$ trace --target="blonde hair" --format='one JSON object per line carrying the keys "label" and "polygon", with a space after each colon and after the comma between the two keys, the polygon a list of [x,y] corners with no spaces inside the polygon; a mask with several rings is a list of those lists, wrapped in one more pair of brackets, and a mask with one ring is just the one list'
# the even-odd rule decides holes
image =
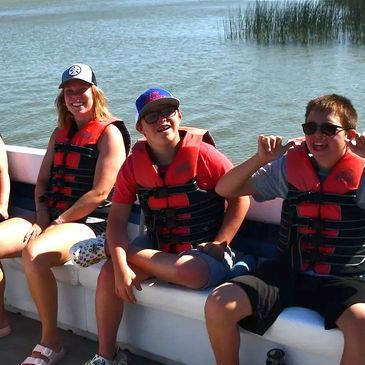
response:
{"label": "blonde hair", "polygon": [[340,118],[341,124],[345,129],[356,129],[358,120],[358,116],[356,111],[351,102],[348,98],[335,94],[328,95],[323,95],[309,101],[306,108],[305,119],[305,123],[309,115],[312,110],[328,111],[336,115]]}
{"label": "blonde hair", "polygon": [[[108,104],[107,99],[104,93],[100,88],[95,85],[91,85],[92,92],[94,101],[94,112],[93,119],[97,119],[101,121],[105,121],[111,117],[111,114],[108,108]],[[64,91],[62,88],[56,99],[55,104],[58,116],[57,125],[59,128],[63,128],[66,126],[67,122],[74,119],[73,115],[69,111],[66,106],[64,96]]]}

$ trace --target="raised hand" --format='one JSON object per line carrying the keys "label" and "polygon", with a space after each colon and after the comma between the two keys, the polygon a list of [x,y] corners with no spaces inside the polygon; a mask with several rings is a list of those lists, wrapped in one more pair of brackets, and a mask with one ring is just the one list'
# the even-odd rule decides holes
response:
{"label": "raised hand", "polygon": [[365,131],[361,134],[357,132],[355,132],[355,134],[352,139],[350,139],[346,140],[347,145],[352,152],[363,158],[365,158]]}
{"label": "raised hand", "polygon": [[282,137],[280,136],[269,135],[269,136],[264,135],[260,135],[258,139],[258,155],[261,161],[265,164],[271,161],[279,159],[283,155],[287,152],[287,150],[295,145],[295,142],[292,140],[288,141],[288,143],[284,145],[282,143]]}

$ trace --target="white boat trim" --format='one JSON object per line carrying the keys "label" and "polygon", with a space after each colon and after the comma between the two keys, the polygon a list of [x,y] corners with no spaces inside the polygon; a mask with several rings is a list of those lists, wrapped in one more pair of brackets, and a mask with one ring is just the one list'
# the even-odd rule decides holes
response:
{"label": "white boat trim", "polygon": [[[144,282],[142,291],[136,293],[138,303],[134,305],[126,305],[125,314],[118,333],[118,343],[136,353],[167,364],[210,365],[215,363],[205,328],[204,311],[204,304],[209,291],[196,291],[161,282],[155,279]],[[264,365],[267,351],[272,348],[283,348],[286,354],[287,363],[293,365],[339,365],[343,346],[343,337],[340,331],[336,329],[325,331],[323,327],[323,318],[315,312],[307,309],[295,307],[286,309],[263,337],[241,330],[240,364]],[[58,285],[58,299],[59,303],[58,324],[60,328],[72,330],[76,333],[97,340],[97,333],[94,304],[96,281],[102,263],[82,270],[69,263],[53,269]],[[3,261],[8,283],[5,294],[6,308],[38,320],[38,314],[29,292],[22,265],[21,259],[4,259]],[[45,150],[7,145],[11,179],[12,183],[35,184],[38,172]],[[267,224],[279,224],[281,201],[275,200],[261,204],[253,202],[248,217],[251,220],[263,222]],[[130,221],[129,232],[132,236],[139,234],[144,228],[136,208]],[[17,207],[11,206],[16,211]]]}

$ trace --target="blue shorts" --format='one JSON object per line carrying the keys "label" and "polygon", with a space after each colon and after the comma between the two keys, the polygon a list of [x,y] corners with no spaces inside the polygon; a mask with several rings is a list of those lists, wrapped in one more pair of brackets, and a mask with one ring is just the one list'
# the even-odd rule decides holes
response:
{"label": "blue shorts", "polygon": [[222,261],[219,261],[211,256],[207,254],[196,249],[192,249],[187,251],[182,252],[179,256],[188,255],[197,256],[203,259],[207,263],[209,271],[209,278],[207,283],[202,289],[214,287],[222,283],[229,278],[234,261],[235,256],[232,250],[228,247],[227,247]]}
{"label": "blue shorts", "polygon": [[[228,247],[227,247],[222,261],[219,261],[212,257],[196,249],[191,249],[183,252],[179,254],[179,256],[188,255],[196,256],[201,258],[207,263],[209,271],[209,278],[207,283],[202,289],[204,289],[217,286],[229,278],[230,273],[235,260],[235,255],[233,251]],[[145,235],[143,235],[135,238],[132,243],[134,245],[145,248],[154,248],[153,243],[149,237]]]}

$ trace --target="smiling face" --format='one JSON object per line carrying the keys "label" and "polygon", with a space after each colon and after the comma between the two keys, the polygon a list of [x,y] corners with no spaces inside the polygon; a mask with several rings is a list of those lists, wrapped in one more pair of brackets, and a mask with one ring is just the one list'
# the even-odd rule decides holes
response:
{"label": "smiling face", "polygon": [[[171,108],[171,114],[165,112],[170,108],[170,104],[164,104],[160,105],[157,105],[151,108],[146,115],[137,122],[137,130],[144,135],[152,149],[154,148],[167,147],[167,148],[176,147],[180,140],[179,131],[178,132],[182,117],[182,112],[178,109],[173,112]],[[147,115],[147,120],[149,120],[148,115],[155,112],[158,112],[158,120],[154,123],[148,123],[145,118]],[[169,114],[169,116],[163,116]]]}
{"label": "smiling face", "polygon": [[[319,167],[327,170],[333,167],[337,162],[346,152],[346,139],[351,137],[355,130],[350,130],[348,131],[339,129],[339,130],[335,135],[331,136],[324,133],[318,127],[314,134],[306,135],[305,138],[308,149],[318,163]],[[342,127],[341,120],[339,116],[330,111],[316,109],[312,109],[308,115],[306,123],[312,122],[317,124],[319,126],[326,123],[330,123],[337,126]]]}
{"label": "smiling face", "polygon": [[94,115],[94,101],[91,84],[80,80],[70,80],[65,84],[63,88],[64,94],[64,98],[67,109],[72,113],[77,123],[78,122],[86,122],[92,120]]}

